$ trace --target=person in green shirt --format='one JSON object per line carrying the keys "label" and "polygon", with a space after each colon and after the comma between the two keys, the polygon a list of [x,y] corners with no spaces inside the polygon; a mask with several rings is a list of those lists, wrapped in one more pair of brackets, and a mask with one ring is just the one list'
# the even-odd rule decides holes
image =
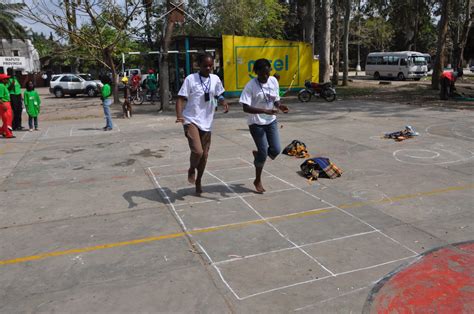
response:
{"label": "person in green shirt", "polygon": [[152,104],[154,103],[156,93],[157,89],[157,79],[154,73],[154,70],[151,69],[147,72],[149,73],[146,79],[147,93],[148,96]]}
{"label": "person in green shirt", "polygon": [[104,76],[102,80],[103,84],[104,84],[101,90],[101,96],[103,107],[106,122],[106,126],[102,129],[105,131],[109,131],[113,129],[113,124],[111,115],[110,111],[110,107],[112,103],[111,94],[112,94],[111,89],[111,84],[110,86],[111,81],[109,77],[108,76]]}
{"label": "person in green shirt", "polygon": [[26,89],[23,96],[24,102],[28,116],[29,131],[32,132],[33,130],[33,125],[36,131],[39,131],[38,124],[38,116],[40,112],[40,106],[41,102],[39,96],[34,87],[34,83],[31,80],[27,82]]}
{"label": "person in green shirt", "polygon": [[15,76],[12,68],[7,68],[7,72],[10,77],[7,84],[8,89],[10,94],[12,111],[13,111],[13,119],[12,124],[13,130],[23,130],[22,123],[22,110],[23,110],[22,106],[21,85],[18,80]]}
{"label": "person in green shirt", "polygon": [[3,124],[0,130],[0,134],[7,138],[14,138],[12,131],[12,112],[10,102],[10,95],[6,85],[10,77],[6,74],[0,73],[0,113],[2,120]]}

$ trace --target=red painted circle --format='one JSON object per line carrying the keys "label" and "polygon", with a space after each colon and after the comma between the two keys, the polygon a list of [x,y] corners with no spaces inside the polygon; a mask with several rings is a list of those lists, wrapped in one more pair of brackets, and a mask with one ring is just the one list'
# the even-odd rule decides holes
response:
{"label": "red painted circle", "polygon": [[470,242],[442,248],[428,253],[412,264],[387,279],[383,280],[375,289],[369,299],[370,313],[474,313],[474,243]]}

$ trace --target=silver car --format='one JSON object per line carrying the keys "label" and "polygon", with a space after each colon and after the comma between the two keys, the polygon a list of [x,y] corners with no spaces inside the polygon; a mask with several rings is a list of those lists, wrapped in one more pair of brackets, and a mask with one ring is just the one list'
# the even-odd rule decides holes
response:
{"label": "silver car", "polygon": [[50,93],[54,94],[57,97],[63,97],[68,94],[74,97],[78,94],[85,94],[90,97],[94,97],[98,95],[99,90],[97,82],[92,80],[86,80],[79,75],[65,73],[67,74],[53,75],[50,82]]}

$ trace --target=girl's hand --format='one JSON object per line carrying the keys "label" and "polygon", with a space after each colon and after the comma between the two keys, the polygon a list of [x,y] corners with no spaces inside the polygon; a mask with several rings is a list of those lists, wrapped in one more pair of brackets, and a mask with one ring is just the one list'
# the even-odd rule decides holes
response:
{"label": "girl's hand", "polygon": [[177,117],[175,122],[178,123],[184,123],[184,117]]}
{"label": "girl's hand", "polygon": [[289,108],[285,105],[279,105],[279,109],[284,113],[288,113],[289,112]]}

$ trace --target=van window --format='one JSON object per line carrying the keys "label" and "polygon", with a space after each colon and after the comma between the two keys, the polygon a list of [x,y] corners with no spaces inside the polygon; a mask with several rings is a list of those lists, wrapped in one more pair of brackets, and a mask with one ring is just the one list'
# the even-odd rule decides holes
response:
{"label": "van window", "polygon": [[400,66],[406,66],[407,65],[407,61],[406,58],[401,58],[400,61]]}

